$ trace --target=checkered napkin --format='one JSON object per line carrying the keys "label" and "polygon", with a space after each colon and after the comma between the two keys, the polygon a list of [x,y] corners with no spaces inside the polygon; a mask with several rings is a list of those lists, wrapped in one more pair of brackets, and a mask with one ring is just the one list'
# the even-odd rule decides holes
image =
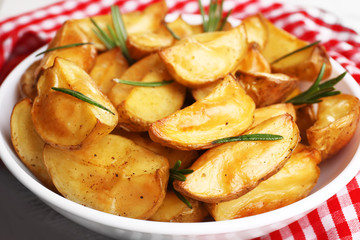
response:
{"label": "checkered napkin", "polygon": [[[316,8],[302,8],[266,0],[226,0],[224,4],[224,12],[233,9],[232,17],[241,19],[260,11],[276,25],[304,40],[311,42],[320,40],[327,50],[330,56],[338,62],[360,83],[360,36],[354,31],[341,25],[339,19],[335,16]],[[89,16],[109,13],[109,7],[114,4],[119,5],[123,13],[143,9],[155,0],[124,1],[120,0],[68,0],[31,12],[7,19],[0,23],[0,84],[12,69],[28,55],[49,41],[64,21],[71,18],[83,18]],[[359,186],[360,172],[347,186],[316,209],[297,221],[285,227],[258,239],[360,239],[360,190]],[[172,1],[167,1],[170,13],[199,13],[197,0],[184,0]]]}

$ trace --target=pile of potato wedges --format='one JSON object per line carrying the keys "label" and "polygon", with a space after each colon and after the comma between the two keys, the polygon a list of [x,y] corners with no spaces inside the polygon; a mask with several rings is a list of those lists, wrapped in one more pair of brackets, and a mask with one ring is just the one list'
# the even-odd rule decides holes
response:
{"label": "pile of potato wedges", "polygon": [[[246,17],[238,27],[227,24],[223,31],[203,32],[202,25],[191,25],[180,17],[173,22],[165,23],[167,8],[165,1],[159,1],[142,11],[122,14],[128,35],[126,43],[130,56],[137,61],[131,65],[124,57],[120,48],[107,49],[93,31],[94,26],[89,18],[66,21],[47,48],[76,43],[94,43],[47,52],[25,71],[19,85],[23,98],[15,105],[11,118],[11,134],[13,146],[21,160],[42,183],[50,189],[79,204],[105,212],[132,218],[174,222],[195,222],[207,220],[228,220],[267,212],[287,205],[306,197],[314,187],[320,174],[319,163],[337,154],[352,138],[358,125],[360,113],[360,101],[356,97],[344,94],[324,98],[317,106],[306,104],[295,106],[284,101],[302,92],[299,87],[301,82],[313,82],[317,77],[321,67],[325,63],[324,80],[332,74],[331,63],[324,47],[318,44],[278,61],[280,57],[309,44],[275,26],[260,14]],[[280,134],[283,139],[272,141],[239,141],[220,144],[214,140],[248,134]],[[170,170],[178,160],[182,161],[180,169],[193,169],[184,181],[176,180],[169,186]],[[106,107],[109,112],[52,88],[63,88],[77,91]],[[138,82],[160,82],[174,80],[171,84],[155,87],[134,86],[113,82],[114,78]],[[111,14],[92,17],[106,33],[112,25]],[[182,195],[192,204],[191,209],[177,197],[176,192]],[[171,29],[181,40],[176,40],[166,27]]]}

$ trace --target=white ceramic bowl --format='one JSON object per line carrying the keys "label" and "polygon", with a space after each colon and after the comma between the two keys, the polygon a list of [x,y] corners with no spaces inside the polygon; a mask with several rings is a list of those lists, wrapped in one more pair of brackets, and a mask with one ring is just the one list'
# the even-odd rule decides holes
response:
{"label": "white ceramic bowl", "polygon": [[[133,219],[113,215],[88,208],[66,199],[44,187],[21,162],[13,149],[10,137],[10,115],[15,104],[19,99],[18,89],[20,78],[25,70],[35,59],[35,52],[15,68],[3,83],[0,90],[0,108],[2,112],[0,116],[0,147],[1,159],[16,178],[43,201],[58,212],[72,220],[92,230],[111,237],[129,239],[237,239],[258,237],[283,227],[305,215],[335,194],[351,180],[360,170],[360,130],[359,128],[350,143],[338,154],[333,158],[326,161],[320,165],[321,175],[315,188],[309,196],[297,202],[282,208],[266,213],[234,220],[215,222],[187,223],[167,223]],[[360,87],[348,73],[345,78],[337,86],[342,92],[351,94],[360,98]],[[332,60],[333,68],[333,75],[337,75],[345,71],[339,64]]]}

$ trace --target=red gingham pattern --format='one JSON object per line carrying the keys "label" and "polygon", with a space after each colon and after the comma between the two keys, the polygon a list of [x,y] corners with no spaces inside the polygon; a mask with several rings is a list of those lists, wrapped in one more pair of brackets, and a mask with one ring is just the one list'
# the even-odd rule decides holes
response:
{"label": "red gingham pattern", "polygon": [[[329,55],[337,61],[360,83],[360,36],[354,31],[341,25],[339,20],[336,16],[316,8],[306,8],[296,7],[267,0],[226,0],[224,6],[224,12],[233,9],[232,17],[241,19],[260,11],[269,19],[278,26],[306,41],[313,42],[319,39],[328,51]],[[69,0],[51,5],[47,7],[13,17],[0,22],[0,84],[6,76],[18,63],[31,53],[49,41],[64,21],[70,18],[83,18],[89,16],[108,13],[111,5],[116,4],[120,6],[122,12],[126,12],[143,9],[157,0],[125,1],[121,0]],[[347,186],[316,209],[297,221],[281,229],[259,238],[263,240],[292,239],[360,239],[360,190],[359,186],[360,172]],[[167,1],[170,13],[199,13],[197,0],[180,0],[176,1]]]}

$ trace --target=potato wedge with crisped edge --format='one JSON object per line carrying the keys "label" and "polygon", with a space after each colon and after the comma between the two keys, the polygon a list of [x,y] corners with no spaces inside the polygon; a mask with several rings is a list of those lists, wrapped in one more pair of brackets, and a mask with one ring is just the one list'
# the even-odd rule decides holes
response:
{"label": "potato wedge with crisped edge", "polygon": [[302,199],[308,195],[315,185],[321,171],[317,165],[321,160],[320,154],[316,149],[299,144],[295,149],[291,157],[280,171],[268,179],[260,183],[256,188],[237,199],[227,202],[206,204],[206,206],[213,217],[216,221],[227,220],[254,215],[266,212],[280,208]]}
{"label": "potato wedge with crisped edge", "polygon": [[94,66],[90,72],[90,76],[92,77],[99,88],[104,94],[108,94],[115,83],[112,79],[114,78],[118,78],[125,72],[128,67],[128,63],[124,56],[123,56],[120,48],[114,48],[101,54],[97,56]]}
{"label": "potato wedge with crisped edge", "polygon": [[309,145],[307,138],[307,134],[306,133],[307,129],[308,129],[313,126],[316,120],[316,116],[313,105],[305,105],[303,106],[297,106],[296,108],[296,112],[297,120],[296,118],[297,127],[298,125],[300,131],[301,141],[304,144]]}
{"label": "potato wedge with crisped edge", "polygon": [[277,104],[276,104],[265,107],[255,109],[254,116],[254,122],[251,127],[255,127],[256,126],[262,122],[273,117],[285,114],[286,113],[290,114],[295,122],[297,118],[296,115],[296,111],[292,103],[281,103]]}
{"label": "potato wedge with crisped edge", "polygon": [[[52,51],[45,53],[40,63],[35,72],[35,76],[39,77],[40,72],[44,70],[53,66],[56,57],[60,57],[68,60],[74,63],[81,68],[87,72],[89,72],[94,65],[97,52],[95,46],[91,44],[88,44],[80,46],[60,49]],[[77,25],[76,23],[71,20],[69,20],[62,25],[61,29],[56,32],[56,35],[49,44],[48,49],[65,45],[77,43],[81,43],[88,42],[88,38]]]}
{"label": "potato wedge with crisped edge", "polygon": [[31,99],[33,101],[37,94],[36,86],[37,82],[37,80],[35,76],[35,72],[37,68],[40,63],[40,60],[39,60],[37,61],[36,61],[29,66],[21,77],[20,82],[20,90],[21,96],[25,98],[26,97]]}
{"label": "potato wedge with crisped edge", "polygon": [[182,181],[175,180],[173,184],[175,189],[184,195],[197,200],[209,203],[216,203],[235,199],[245,194],[254,188],[260,183],[273,175],[280,170],[289,158],[300,139],[299,135],[299,131],[290,114],[285,114],[270,119],[263,122],[254,128],[243,134],[250,134],[261,133],[282,135],[283,139],[275,141],[245,141],[224,143],[207,151],[199,158],[195,162],[189,169],[195,170],[186,176],[186,181]]}
{"label": "potato wedge with crisped edge", "polygon": [[246,18],[242,20],[246,30],[248,41],[249,43],[254,42],[258,43],[260,47],[260,49],[263,49],[266,44],[267,44],[269,32],[268,27],[265,21],[266,21],[263,15],[259,13],[260,14],[253,15]]}
{"label": "potato wedge with crisped edge", "polygon": [[190,87],[197,87],[217,80],[224,77],[238,64],[245,55],[247,50],[247,42],[245,29],[243,25],[239,25],[239,26],[228,31],[203,33],[190,36],[179,41],[173,46],[160,51],[159,54],[166,66],[168,70],[175,79],[175,80],[184,85]]}
{"label": "potato wedge with crisped edge", "polygon": [[315,81],[321,68],[324,63],[326,67],[322,78],[325,79],[329,77],[332,71],[332,68],[328,54],[323,46],[316,45],[311,47],[293,54],[271,65],[272,72],[277,73],[282,73],[293,76],[297,77],[300,81]]}
{"label": "potato wedge with crisped edge", "polygon": [[[79,148],[83,145],[91,142],[111,132],[117,124],[118,120],[118,116],[116,110],[106,96],[102,94],[91,77],[82,69],[70,61],[59,58],[55,58],[54,66],[44,71],[38,82],[38,96],[35,98],[32,110],[32,119],[36,130],[43,140],[52,146],[64,148]],[[53,90],[52,87],[72,89],[81,93],[104,106],[112,112],[111,113],[67,94]]]}
{"label": "potato wedge with crisped edge", "polygon": [[149,134],[152,140],[166,146],[178,149],[184,150],[205,149],[213,146],[213,141],[219,138],[229,137],[238,135],[245,131],[253,122],[253,113],[255,109],[255,105],[253,101],[244,91],[241,87],[231,75],[227,75],[223,81],[205,98],[177,112],[152,124],[149,130]]}
{"label": "potato wedge with crisped edge", "polygon": [[153,221],[168,222],[201,222],[208,214],[208,213],[204,206],[201,202],[192,199],[188,199],[188,200],[192,206],[192,210],[187,206],[177,197],[173,191],[168,191],[162,204],[159,209],[148,219]]}
{"label": "potato wedge with crisped edge", "polygon": [[17,154],[21,160],[25,165],[44,185],[50,189],[55,189],[55,188],[45,166],[43,160],[43,150],[45,143],[40,137],[35,130],[32,121],[31,116],[31,112],[32,104],[30,98],[26,98],[16,104],[14,108],[12,113],[10,122],[11,130],[11,139],[15,150]]}
{"label": "potato wedge with crisped edge", "polygon": [[320,151],[323,159],[324,160],[334,155],[339,151],[350,141],[354,134],[358,125],[360,116],[360,101],[356,97],[345,94],[341,94],[339,95],[323,98],[318,107],[317,119],[314,125],[307,130],[307,137],[310,145]]}
{"label": "potato wedge with crisped edge", "polygon": [[247,94],[253,99],[257,107],[262,107],[282,102],[297,86],[298,79],[282,74],[255,73],[237,71],[235,75],[240,84],[244,89]]}
{"label": "potato wedge with crisped edge", "polygon": [[156,154],[141,147],[126,138],[114,135],[107,135],[102,139],[90,145],[79,150],[62,150],[46,145],[44,149],[44,161],[47,168],[58,191],[65,197],[80,204],[105,212],[117,215],[141,219],[147,219],[159,208],[165,196],[169,173],[169,166],[166,158]]}

